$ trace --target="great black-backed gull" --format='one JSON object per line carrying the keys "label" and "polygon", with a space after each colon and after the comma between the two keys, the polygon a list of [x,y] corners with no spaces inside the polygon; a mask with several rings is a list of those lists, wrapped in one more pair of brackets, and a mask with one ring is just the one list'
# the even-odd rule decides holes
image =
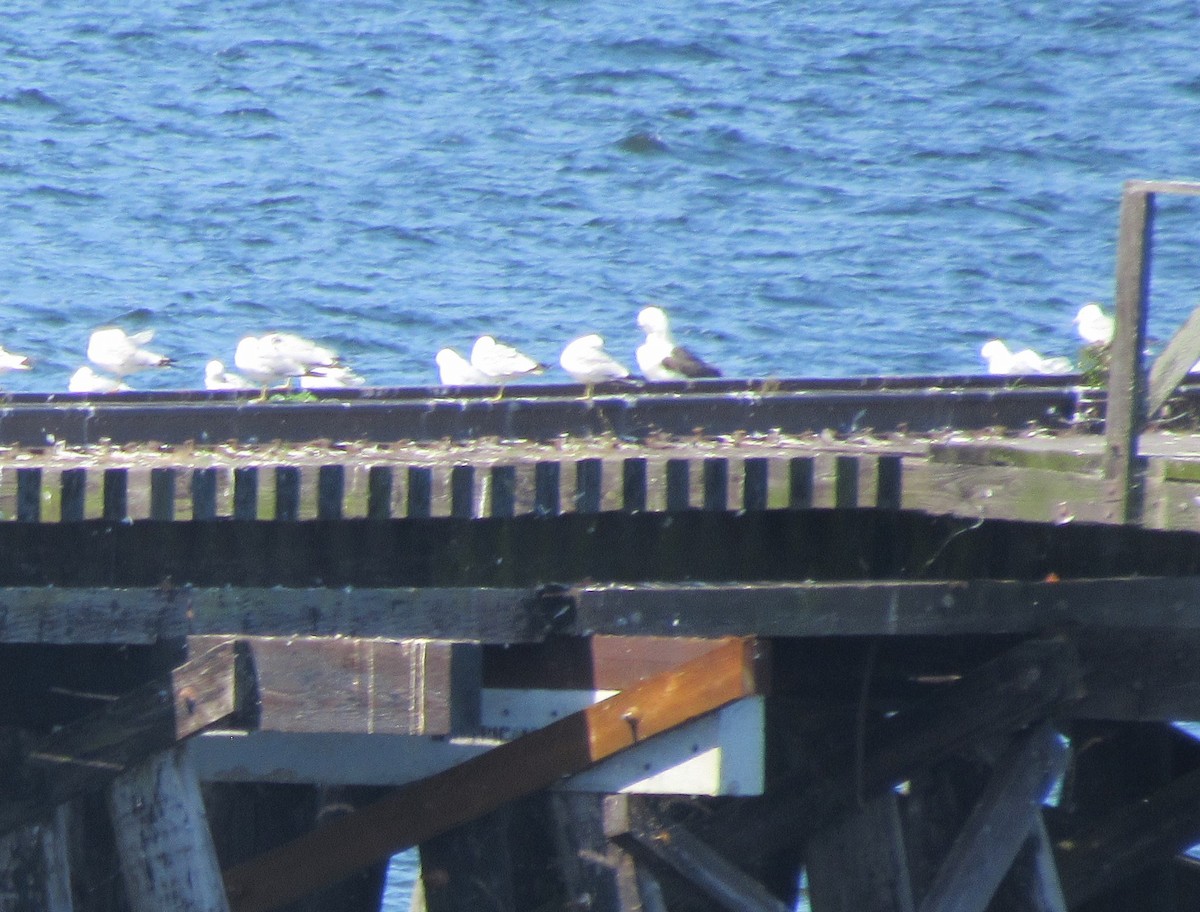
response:
{"label": "great black-backed gull", "polygon": [[637,363],[643,375],[650,381],[677,380],[721,376],[721,371],[705,362],[686,348],[675,344],[670,334],[668,318],[661,308],[653,306],[642,309],[637,318],[638,325],[646,334],[646,341],[636,349]]}

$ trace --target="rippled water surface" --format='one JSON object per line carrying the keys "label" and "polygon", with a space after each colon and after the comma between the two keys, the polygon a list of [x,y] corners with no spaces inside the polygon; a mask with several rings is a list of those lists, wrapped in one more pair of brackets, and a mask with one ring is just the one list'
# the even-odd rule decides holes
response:
{"label": "rippled water surface", "polygon": [[[413,2],[11,0],[0,20],[0,308],[3,344],[38,359],[35,372],[5,377],[7,389],[63,389],[95,325],[151,326],[180,367],[135,379],[139,387],[196,387],[208,357],[230,358],[240,335],[277,328],[304,332],[335,345],[375,384],[431,383],[434,351],[492,331],[550,362],[570,335],[599,330],[627,361],[639,339],[632,318],[647,301],[667,307],[682,340],[733,375],[841,375],[981,370],[978,346],[993,334],[1058,355],[1077,351],[1070,318],[1086,299],[1110,300],[1120,183],[1131,177],[1181,178],[1200,174],[1200,6],[1180,0],[1093,2],[787,2],[740,0]],[[1152,333],[1164,339],[1200,297],[1195,257],[1200,201],[1166,201],[1160,214]]]}
{"label": "rippled water surface", "polygon": [[[1016,3],[662,1],[651,4],[557,2],[161,2],[16,0],[0,22],[4,80],[0,92],[0,300],[4,345],[36,357],[37,371],[5,378],[8,389],[60,389],[81,358],[90,328],[108,322],[151,327],[181,367],[134,380],[141,387],[195,387],[207,357],[230,359],[239,336],[272,328],[299,330],[335,344],[374,384],[431,383],[435,350],[492,331],[550,362],[573,333],[601,331],[615,352],[631,360],[637,308],[653,300],[669,309],[681,340],[735,375],[814,375],[981,370],[978,348],[992,334],[1055,354],[1075,354],[1071,317],[1085,299],[1111,300],[1116,204],[1123,179],[1200,173],[1198,9],[1192,2]],[[1162,207],[1153,331],[1164,337],[1199,298],[1192,260],[1200,203]]]}

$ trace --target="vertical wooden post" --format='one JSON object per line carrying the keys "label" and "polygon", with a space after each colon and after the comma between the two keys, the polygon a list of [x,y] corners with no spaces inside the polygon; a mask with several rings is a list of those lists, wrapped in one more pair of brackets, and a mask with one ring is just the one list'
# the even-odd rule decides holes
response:
{"label": "vertical wooden post", "polygon": [[40,522],[41,514],[42,468],[20,468],[16,469],[17,489],[17,504],[16,513],[18,521],[27,522]]}
{"label": "vertical wooden post", "polygon": [[259,469],[255,466],[247,466],[234,468],[233,507],[233,518],[239,520],[256,520],[258,516],[258,479]]}
{"label": "vertical wooden post", "polygon": [[808,841],[806,859],[812,907],[822,912],[913,912],[915,905],[909,873],[896,792],[889,791],[868,801],[861,809],[817,834]]}
{"label": "vertical wooden post", "polygon": [[1127,183],[1123,192],[1119,216],[1115,302],[1115,332],[1111,350],[1105,426],[1105,471],[1110,520],[1137,524],[1141,519],[1143,478],[1138,459],[1138,438],[1145,422],[1145,381],[1143,365],[1150,270],[1150,240],[1153,222],[1154,193]]}
{"label": "vertical wooden post", "polygon": [[49,821],[19,829],[0,838],[0,910],[7,912],[71,912],[73,905],[70,877],[67,832],[67,805],[58,807]]}
{"label": "vertical wooden post", "polygon": [[622,466],[622,509],[627,513],[645,512],[647,501],[647,463],[645,458],[639,457],[631,457],[624,460]]}
{"label": "vertical wooden post", "polygon": [[192,506],[193,520],[200,521],[216,520],[217,477],[217,468],[193,468],[191,482]]}
{"label": "vertical wooden post", "polygon": [[154,520],[171,521],[175,519],[175,491],[177,470],[173,468],[152,468],[150,474],[150,518]]}
{"label": "vertical wooden post", "polygon": [[168,909],[178,912],[228,912],[229,907],[196,776],[184,750],[177,749],[161,753],[118,777],[109,789],[109,806],[124,881],[132,912],[157,912]]}
{"label": "vertical wooden post", "polygon": [[490,471],[491,492],[490,515],[494,517],[513,517],[515,512],[516,474],[515,466],[509,465],[493,466]]}

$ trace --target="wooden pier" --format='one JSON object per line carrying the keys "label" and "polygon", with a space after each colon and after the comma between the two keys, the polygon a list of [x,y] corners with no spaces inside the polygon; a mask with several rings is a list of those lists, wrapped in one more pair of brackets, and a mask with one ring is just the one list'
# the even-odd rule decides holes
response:
{"label": "wooden pier", "polygon": [[494,390],[401,389],[256,403],[225,394],[15,395],[0,403],[0,765],[0,911],[378,910],[388,857],[416,846],[422,867],[414,910],[783,911],[806,901],[815,912],[1192,909],[1200,902],[1200,866],[1185,852],[1200,841],[1200,746],[1175,723],[1200,719],[1200,391],[1185,375],[1200,356],[1200,333],[1190,320],[1153,368],[1142,363],[1150,212],[1156,193],[1195,191],[1193,186],[1132,181],[1125,189],[1118,270],[1118,336],[1107,389],[1075,377],[713,381],[690,384],[525,387]]}

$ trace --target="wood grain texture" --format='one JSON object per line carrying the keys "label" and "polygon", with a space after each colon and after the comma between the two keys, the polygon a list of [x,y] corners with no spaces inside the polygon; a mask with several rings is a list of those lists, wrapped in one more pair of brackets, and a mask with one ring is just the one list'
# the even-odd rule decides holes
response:
{"label": "wood grain texture", "polygon": [[225,878],[233,908],[245,912],[275,908],[370,863],[490,811],[515,798],[535,792],[638,742],[743,697],[758,693],[765,682],[763,644],[753,640],[731,640],[698,658],[574,715],[505,744],[445,772],[396,791],[381,800],[263,856],[226,872]]}

